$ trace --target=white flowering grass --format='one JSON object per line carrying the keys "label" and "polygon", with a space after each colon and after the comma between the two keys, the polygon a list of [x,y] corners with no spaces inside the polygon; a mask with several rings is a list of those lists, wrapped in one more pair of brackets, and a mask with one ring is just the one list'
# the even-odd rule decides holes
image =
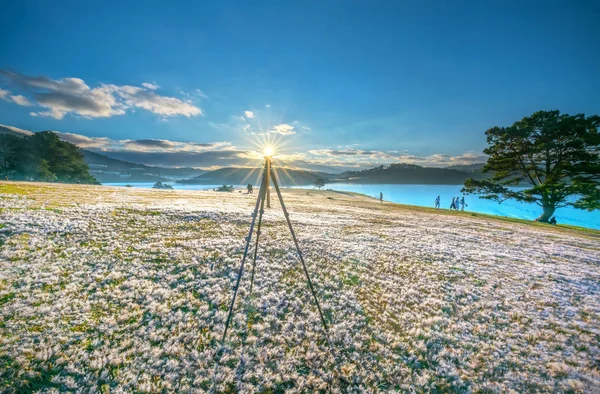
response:
{"label": "white flowering grass", "polygon": [[593,231],[578,231],[508,222],[467,214],[451,214],[389,204],[346,193],[282,190],[330,329],[331,348],[327,341],[282,214],[274,198],[265,215],[253,294],[248,294],[251,263],[249,259],[226,344],[217,366],[215,361],[256,195],[187,191],[162,191],[84,186],[0,183],[0,391],[195,392],[267,392],[597,392],[600,382],[600,235]]}

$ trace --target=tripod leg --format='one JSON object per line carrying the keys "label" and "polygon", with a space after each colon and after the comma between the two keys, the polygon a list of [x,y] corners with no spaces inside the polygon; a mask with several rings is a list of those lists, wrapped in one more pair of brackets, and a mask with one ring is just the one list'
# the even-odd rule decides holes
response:
{"label": "tripod leg", "polygon": [[[257,253],[261,231],[262,216],[263,216],[264,211],[265,197],[261,201],[259,215],[257,230],[256,235],[256,242],[254,254],[253,258],[253,262],[249,292],[249,294],[252,294],[253,285],[256,265]],[[263,182],[265,182],[265,178],[263,176]]]}
{"label": "tripod leg", "polygon": [[250,228],[248,235],[246,239],[246,243],[242,260],[238,274],[236,284],[234,288],[234,291],[229,310],[221,343],[222,344],[224,343],[230,322],[241,278],[243,274],[244,265],[246,260],[251,239],[260,203],[264,199],[266,191],[266,186],[264,180],[264,174],[263,176],[263,180],[253,213]]}
{"label": "tripod leg", "polygon": [[317,296],[315,291],[308,271],[300,248],[294,231],[286,208],[284,203],[283,198],[278,185],[277,179],[272,168],[271,169],[271,176],[275,190],[276,190],[278,197],[292,237],[296,247],[298,255],[303,267],[310,289],[315,301],[318,311],[320,315],[325,332],[328,332],[328,327],[323,315]]}

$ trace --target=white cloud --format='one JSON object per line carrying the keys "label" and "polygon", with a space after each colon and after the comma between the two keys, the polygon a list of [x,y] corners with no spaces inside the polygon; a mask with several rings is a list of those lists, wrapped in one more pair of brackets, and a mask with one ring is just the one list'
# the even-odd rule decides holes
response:
{"label": "white cloud", "polygon": [[7,99],[11,92],[7,90],[1,89],[0,87],[0,99],[8,100]]}
{"label": "white cloud", "polygon": [[59,137],[62,140],[70,142],[82,148],[96,148],[101,149],[110,147],[112,140],[106,137],[88,137],[83,135],[71,133],[65,133],[54,131]]}
{"label": "white cloud", "polygon": [[61,120],[66,114],[70,113],[87,118],[109,117],[117,115],[122,115],[134,108],[140,108],[165,117],[170,117],[179,115],[188,117],[202,115],[202,110],[190,103],[177,98],[158,95],[153,90],[159,86],[146,83],[139,87],[125,85],[121,86],[108,84],[101,84],[95,88],[91,88],[80,78],[66,78],[55,80],[45,77],[33,77],[4,70],[0,70],[0,77],[9,83],[22,89],[29,93],[35,101],[23,96],[20,97],[47,109],[36,114],[42,116],[48,116]]}
{"label": "white cloud", "polygon": [[202,115],[202,111],[194,105],[176,98],[161,96],[151,91],[146,90],[142,88],[131,86],[120,86],[110,85],[114,90],[118,96],[122,98],[127,107],[134,107],[141,108],[160,115],[168,117],[172,116],[181,115],[188,117]]}
{"label": "white cloud", "polygon": [[270,104],[266,104],[265,107],[265,108],[269,108],[272,106]]}
{"label": "white cloud", "polygon": [[12,95],[11,97],[12,101],[19,105],[24,106],[29,106],[33,105],[27,98],[21,95]]}
{"label": "white cloud", "polygon": [[62,140],[70,142],[82,148],[93,149],[106,152],[120,151],[141,152],[186,152],[190,153],[197,152],[203,152],[217,150],[226,150],[231,148],[231,144],[227,142],[217,142],[209,143],[187,142],[173,141],[160,139],[116,140],[105,137],[89,137],[79,134],[69,133],[65,133],[54,131]]}
{"label": "white cloud", "polygon": [[30,131],[22,129],[12,126],[0,124],[0,127],[3,127],[18,133],[27,135],[31,135],[34,133]]}
{"label": "white cloud", "polygon": [[142,82],[142,86],[148,89],[152,90],[156,90],[160,88],[161,87],[156,84],[144,82],[143,84]]}
{"label": "white cloud", "polygon": [[283,135],[289,135],[296,134],[294,127],[288,124],[279,124],[272,127],[274,128],[268,132],[273,133],[277,133]]}
{"label": "white cloud", "polygon": [[249,119],[253,119],[255,116],[253,112],[251,111],[244,111],[244,113],[245,117]]}

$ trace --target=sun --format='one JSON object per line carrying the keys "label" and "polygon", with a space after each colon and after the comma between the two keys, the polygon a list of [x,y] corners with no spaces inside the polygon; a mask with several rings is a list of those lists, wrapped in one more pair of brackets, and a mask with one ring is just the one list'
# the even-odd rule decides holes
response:
{"label": "sun", "polygon": [[272,147],[271,146],[267,146],[266,148],[265,146],[264,153],[265,157],[269,157],[273,156],[274,151]]}

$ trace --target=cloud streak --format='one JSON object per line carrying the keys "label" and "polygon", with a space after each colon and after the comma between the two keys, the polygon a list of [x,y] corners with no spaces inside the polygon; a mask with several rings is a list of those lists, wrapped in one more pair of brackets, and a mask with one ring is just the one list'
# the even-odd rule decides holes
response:
{"label": "cloud streak", "polygon": [[354,149],[321,149],[308,151],[310,159],[329,165],[339,167],[345,167],[349,164],[362,168],[377,165],[383,165],[395,163],[405,163],[433,167],[445,167],[455,165],[461,165],[479,163],[487,161],[487,156],[478,154],[471,152],[467,152],[459,155],[435,154],[424,156],[410,155],[402,152],[394,151],[368,150]]}
{"label": "cloud streak", "polygon": [[0,87],[0,99],[7,100],[11,92],[7,90],[1,89]]}
{"label": "cloud streak", "polygon": [[[42,76],[35,77],[0,69],[0,78],[8,84],[23,91],[28,96],[18,95],[10,96],[17,105],[37,105],[46,109],[45,111],[33,112],[33,114],[61,119],[68,114],[72,114],[86,118],[98,118],[122,115],[129,110],[137,108],[145,110],[164,117],[182,116],[189,117],[203,115],[202,110],[189,102],[183,101],[177,98],[159,95],[155,91],[160,86],[144,82],[141,87],[126,85],[101,84],[93,89],[80,78],[66,78],[55,80]],[[7,94],[5,90],[0,90],[0,98],[4,98]]]}
{"label": "cloud streak", "polygon": [[160,139],[116,140],[105,137],[89,137],[78,134],[54,131],[62,140],[70,142],[84,149],[91,149],[100,152],[133,151],[138,152],[204,152],[210,150],[225,150],[232,149],[232,145],[227,142],[217,142],[209,143],[187,142],[173,141]]}
{"label": "cloud streak", "polygon": [[0,127],[8,129],[14,132],[26,135],[31,135],[34,133],[28,130],[25,130],[12,126],[1,124],[0,123]]}
{"label": "cloud streak", "polygon": [[19,105],[24,106],[31,106],[32,104],[27,98],[21,95],[12,95],[11,98],[13,102]]}
{"label": "cloud streak", "polygon": [[156,84],[144,82],[142,85],[143,87],[148,89],[151,90],[156,90],[160,88],[160,86],[156,85]]}

